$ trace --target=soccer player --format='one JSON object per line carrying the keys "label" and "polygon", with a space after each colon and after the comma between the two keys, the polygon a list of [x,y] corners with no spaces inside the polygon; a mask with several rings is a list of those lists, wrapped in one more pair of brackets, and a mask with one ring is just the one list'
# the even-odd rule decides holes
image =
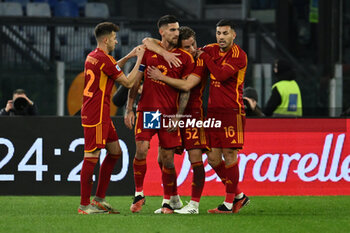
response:
{"label": "soccer player", "polygon": [[[185,80],[172,79],[163,75],[156,69],[152,70],[151,78],[163,81],[172,86],[179,89],[184,90],[188,90],[192,88],[189,103],[186,110],[191,109],[190,105],[198,106],[198,101],[197,104],[191,100],[200,100],[193,96],[198,96],[198,87],[202,88],[200,84],[205,85],[203,81],[203,77],[206,78],[207,77],[206,66],[203,62],[203,60],[198,58],[197,61],[197,65],[193,73]],[[166,59],[168,59],[168,62],[172,62],[176,65],[180,63],[176,59],[176,55],[170,53],[153,44],[155,43],[154,39],[148,38],[143,41],[148,43],[146,43],[147,48],[148,47],[152,46],[152,49],[158,53],[163,54]],[[249,198],[242,192],[241,192],[237,186],[236,191],[236,196],[233,203],[233,207],[234,213],[239,212],[240,208],[249,203]],[[180,46],[194,55],[197,53],[192,49],[197,47],[195,40],[183,40],[183,38],[187,38],[187,33],[185,33],[181,40],[179,40],[179,46]],[[224,185],[226,185],[226,172],[225,163],[222,159],[221,161],[213,166],[213,168],[217,174],[221,179]],[[189,212],[194,213],[195,207],[198,206],[193,198],[188,205],[181,210],[177,210],[176,213],[187,213]],[[180,30],[180,39],[182,35],[182,32],[188,31],[185,27],[181,27]],[[186,140],[186,136],[182,133],[184,143],[192,141],[190,140]],[[194,161],[191,158],[191,149],[188,154],[192,163]],[[197,77],[202,76],[202,81]],[[184,31],[181,30],[181,28],[184,28]],[[191,129],[187,129],[186,128],[187,132]],[[195,170],[194,173],[195,176]]]}
{"label": "soccer player", "polygon": [[[176,213],[185,214],[199,214],[199,204],[205,181],[205,173],[202,158],[202,153],[206,148],[206,139],[204,129],[205,128],[189,127],[187,128],[181,128],[181,134],[184,147],[188,152],[190,161],[193,170],[191,199],[189,203],[181,209],[175,211]],[[154,67],[149,67],[148,71],[148,77],[157,80],[165,82],[167,84],[183,91],[187,91],[191,90],[189,99],[184,114],[186,116],[191,116],[189,119],[204,120],[204,116],[202,103],[203,91],[205,87],[207,76],[207,71],[202,60],[197,58],[195,71],[185,79],[175,79],[167,76],[161,73],[160,70]],[[178,46],[188,52],[195,58],[197,51],[196,34],[191,28],[185,26],[179,27],[179,37]],[[160,54],[168,53],[165,50],[161,51],[153,38],[145,38],[144,42],[147,48]],[[180,63],[172,63],[176,65]]]}
{"label": "soccer player", "polygon": [[[219,129],[208,129],[208,136],[209,145],[211,149],[208,153],[208,161],[220,177],[225,177],[224,180],[226,188],[226,194],[225,201],[215,209],[208,210],[208,213],[236,213],[245,205],[249,204],[249,198],[239,191],[237,189],[239,179],[238,154],[238,150],[243,147],[243,138],[245,119],[244,105],[242,97],[245,74],[247,66],[247,55],[234,41],[236,34],[233,22],[229,20],[223,19],[216,24],[216,35],[217,43],[205,46],[202,51],[198,51],[198,57],[203,60],[210,72],[210,85],[207,117],[222,121],[222,127]],[[222,159],[222,154],[224,158],[224,165]]]}
{"label": "soccer player", "polygon": [[[118,141],[118,137],[114,126],[110,117],[110,94],[115,81],[129,88],[132,87],[136,79],[137,70],[143,56],[144,50],[141,46],[137,47],[119,62],[123,65],[129,58],[137,55],[137,61],[134,68],[127,77],[124,74],[113,57],[108,54],[114,50],[117,43],[116,34],[120,27],[110,22],[104,22],[97,25],[95,29],[95,37],[97,41],[97,47],[94,51],[90,52],[86,59],[84,72],[85,76],[85,81],[83,95],[83,104],[81,112],[82,125],[84,129],[85,146],[84,147],[84,159],[81,171],[81,201],[78,210],[78,214],[118,213],[120,213],[104,200],[112,171],[116,163],[122,152]],[[100,168],[98,184],[96,195],[91,204],[90,198],[92,187],[92,179],[94,168],[99,158],[101,148],[106,148],[108,152]]]}
{"label": "soccer player", "polygon": [[[182,145],[179,129],[171,130],[161,127],[159,129],[143,127],[144,115],[152,113],[152,120],[159,119],[160,115],[174,115],[183,111],[185,106],[179,98],[179,91],[162,82],[147,78],[148,75],[147,70],[153,66],[158,68],[166,75],[176,79],[186,78],[192,71],[194,67],[194,59],[189,53],[176,47],[178,42],[179,32],[179,23],[175,16],[167,15],[162,17],[158,21],[158,26],[161,37],[160,45],[167,50],[177,54],[182,64],[177,67],[170,67],[169,63],[165,61],[163,57],[151,51],[146,50],[140,66],[140,72],[138,75],[138,84],[144,74],[143,90],[138,104],[135,128],[136,152],[133,163],[135,186],[135,197],[130,209],[133,213],[141,211],[142,206],[145,202],[145,197],[143,191],[143,183],[147,168],[146,159],[151,139],[154,134],[158,134],[159,142],[159,149],[158,160],[162,167],[162,179],[164,192],[161,212],[167,214],[173,213],[173,209],[182,208],[182,203],[177,194],[176,175],[174,164],[174,153],[176,148]],[[125,118],[124,118],[126,126],[131,129],[134,123],[135,116],[132,108],[134,100],[136,96],[138,85],[136,85],[130,90],[127,104]]]}

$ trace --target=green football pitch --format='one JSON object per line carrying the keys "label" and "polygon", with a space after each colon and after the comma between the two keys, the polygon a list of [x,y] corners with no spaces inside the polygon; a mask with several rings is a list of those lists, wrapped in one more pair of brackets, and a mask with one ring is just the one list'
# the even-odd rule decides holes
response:
{"label": "green football pitch", "polygon": [[[106,197],[108,201],[122,213],[118,215],[77,215],[77,209],[80,199],[76,196],[0,196],[0,233],[14,232],[37,233],[46,232],[51,233],[60,232],[65,233],[80,232],[84,233],[131,232],[163,232],[167,233],[172,232],[201,232],[270,232],[315,232],[319,233],[328,232],[350,232],[350,196],[276,196],[272,197],[252,196],[250,205],[243,208],[239,214],[206,214],[207,209],[214,208],[223,201],[223,197],[201,197],[200,215],[180,215],[176,214],[168,215],[153,214],[154,210],[160,207],[161,197],[146,197],[146,204],[141,213],[133,214],[128,210],[132,200],[130,196]],[[189,197],[182,197],[183,201],[189,201]]]}

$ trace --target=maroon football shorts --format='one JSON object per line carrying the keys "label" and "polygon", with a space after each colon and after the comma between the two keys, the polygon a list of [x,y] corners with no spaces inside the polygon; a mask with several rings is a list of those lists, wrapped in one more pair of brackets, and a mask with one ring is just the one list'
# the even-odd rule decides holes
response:
{"label": "maroon football shorts", "polygon": [[105,148],[107,142],[108,143],[113,142],[118,140],[118,136],[115,128],[111,119],[110,118],[110,122],[103,123],[93,127],[84,127],[84,136],[85,140],[84,151],[87,152],[92,152],[98,148],[100,149]]}
{"label": "maroon football shorts", "polygon": [[215,120],[220,120],[222,123],[220,128],[211,128],[207,130],[208,144],[210,148],[229,148],[242,149],[244,142],[244,137],[245,115],[233,111],[230,111],[222,113],[208,113],[207,118],[215,118]]}
{"label": "maroon football shorts", "polygon": [[[187,127],[181,128],[180,130],[184,148],[188,151],[188,150],[195,149],[200,149],[204,150],[208,148],[206,134],[204,127],[195,127],[198,125],[188,124]],[[191,117],[183,118],[182,119],[185,123],[185,125],[187,121],[193,122],[194,118],[196,120],[194,122],[201,121],[205,120],[200,112],[192,112],[190,113],[186,113],[185,115]]]}
{"label": "maroon football shorts", "polygon": [[168,132],[166,128],[154,129],[144,129],[143,120],[143,112],[137,112],[135,128],[135,140],[138,141],[150,141],[153,136],[153,135],[158,134],[159,144],[159,146],[166,149],[169,148],[174,148],[182,146],[182,142],[179,128],[177,131],[173,132]]}

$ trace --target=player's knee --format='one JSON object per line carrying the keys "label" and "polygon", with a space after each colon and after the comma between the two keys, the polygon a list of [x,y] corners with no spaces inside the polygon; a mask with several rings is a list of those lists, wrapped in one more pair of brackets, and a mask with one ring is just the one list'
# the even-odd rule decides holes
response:
{"label": "player's knee", "polygon": [[163,160],[163,167],[168,168],[166,169],[171,169],[175,167],[174,162],[174,161],[170,159],[167,159]]}
{"label": "player's knee", "polygon": [[90,158],[99,157],[100,153],[100,149],[96,149],[95,151],[89,152],[84,152],[84,158]]}
{"label": "player's knee", "polygon": [[208,162],[211,167],[215,167],[219,165],[221,163],[221,159],[216,158],[212,158],[208,157]]}
{"label": "player's knee", "polygon": [[202,161],[202,156],[201,152],[199,153],[191,153],[190,151],[189,155],[189,159],[191,163],[194,163]]}
{"label": "player's knee", "polygon": [[119,157],[122,156],[122,150],[119,148],[115,148],[114,150],[109,152],[111,154],[119,156]]}
{"label": "player's knee", "polygon": [[227,166],[230,165],[237,163],[238,159],[237,152],[236,150],[227,150],[229,151],[224,151],[224,155],[225,163]]}
{"label": "player's knee", "polygon": [[172,168],[176,167],[174,165],[174,159],[173,155],[169,154],[164,154],[162,155],[161,156],[161,160],[164,167],[168,168]]}
{"label": "player's knee", "polygon": [[149,149],[142,146],[138,147],[136,147],[136,153],[135,157],[138,159],[146,159],[148,150]]}
{"label": "player's knee", "polygon": [[111,157],[111,158],[116,159],[122,158],[123,153],[121,152],[123,151],[117,151],[117,153],[109,153],[108,155],[112,156]]}

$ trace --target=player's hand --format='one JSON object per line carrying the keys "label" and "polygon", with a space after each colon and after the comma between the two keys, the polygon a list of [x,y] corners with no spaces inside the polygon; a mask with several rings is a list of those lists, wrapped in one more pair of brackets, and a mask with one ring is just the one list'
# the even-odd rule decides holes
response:
{"label": "player's hand", "polygon": [[171,122],[171,127],[170,127],[166,130],[169,132],[174,132],[178,130],[178,122],[180,119],[181,118],[174,117],[170,119],[172,123]]}
{"label": "player's hand", "polygon": [[200,50],[202,49],[197,49],[196,56],[197,59],[204,51]]}
{"label": "player's hand", "polygon": [[[135,47],[129,52],[130,53],[126,56],[129,58],[135,57],[138,56],[138,52],[140,52],[142,48],[144,50],[145,46],[143,45],[139,45]],[[142,56],[144,52],[144,51],[143,51]]]}
{"label": "player's hand", "polygon": [[162,80],[163,75],[159,69],[153,66],[149,66],[147,69],[147,73],[149,78],[156,80]]}
{"label": "player's hand", "polygon": [[176,68],[177,67],[181,66],[182,62],[181,61],[177,56],[182,55],[178,53],[173,53],[166,51],[164,51],[163,56],[164,58],[168,63],[171,69],[173,64]]}
{"label": "player's hand", "polygon": [[145,45],[140,45],[135,48],[136,49],[135,53],[136,51],[136,56],[139,57],[141,57],[142,58],[144,54],[145,50]]}
{"label": "player's hand", "polygon": [[127,128],[132,129],[133,129],[133,128],[135,121],[135,115],[133,111],[133,110],[126,110],[126,112],[124,116],[124,124],[125,124]]}
{"label": "player's hand", "polygon": [[127,57],[130,58],[137,56],[136,53],[136,49],[137,51],[138,46],[134,47],[128,54]]}
{"label": "player's hand", "polygon": [[13,100],[8,100],[7,104],[5,108],[5,111],[8,112],[12,109],[13,109]]}

